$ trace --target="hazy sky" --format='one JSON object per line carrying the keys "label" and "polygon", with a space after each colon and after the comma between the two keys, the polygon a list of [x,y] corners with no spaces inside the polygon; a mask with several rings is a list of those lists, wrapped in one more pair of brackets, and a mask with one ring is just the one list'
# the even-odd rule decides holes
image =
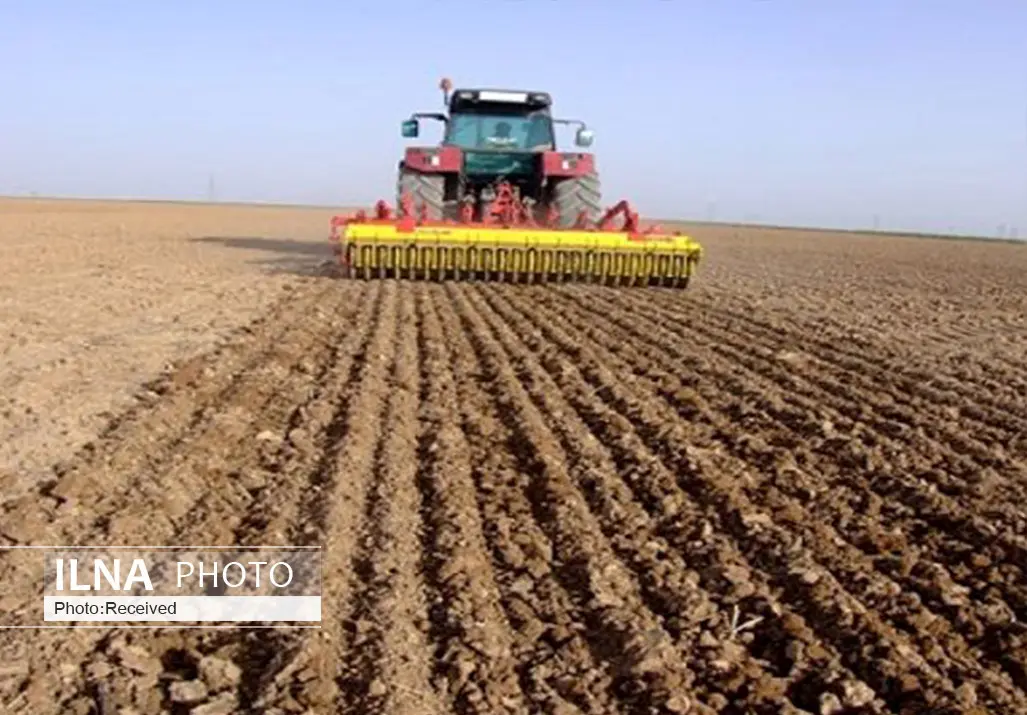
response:
{"label": "hazy sky", "polygon": [[457,85],[550,90],[558,115],[587,120],[597,135],[595,146],[607,203],[629,196],[647,215],[847,226],[894,228],[996,232],[1003,223],[1027,237],[1027,0],[337,0],[175,0],[171,2],[89,0],[0,0],[0,193],[205,198],[213,174],[216,199],[350,204],[394,197],[396,165],[403,148],[398,124],[410,111],[440,109],[439,76],[450,75]]}

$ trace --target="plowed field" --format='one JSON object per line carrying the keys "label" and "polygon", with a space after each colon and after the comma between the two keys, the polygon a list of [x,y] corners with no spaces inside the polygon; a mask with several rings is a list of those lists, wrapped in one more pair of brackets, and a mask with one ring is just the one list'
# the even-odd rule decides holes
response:
{"label": "plowed field", "polygon": [[[719,228],[696,229],[708,262],[690,290],[340,281],[315,274],[328,213],[285,209],[120,206],[97,218],[84,203],[34,212],[9,202],[0,226],[12,276],[4,278],[5,337],[0,378],[9,390],[0,544],[279,544],[324,546],[324,622],[321,630],[99,630],[5,631],[0,634],[0,711],[35,713],[459,713],[1027,713],[1027,246]],[[80,259],[126,255],[89,280],[62,258],[49,290],[70,286],[80,313],[40,313],[46,276],[19,284],[16,258],[74,232],[78,220],[93,220]],[[17,552],[0,552],[0,609],[11,614],[40,608],[40,583],[26,578]],[[44,371],[59,342],[106,319],[119,337],[94,355],[73,350]],[[112,386],[61,395],[89,365],[112,367],[126,396],[114,401]],[[120,310],[84,312],[119,280],[137,296]],[[102,415],[75,432],[49,433],[65,411]],[[285,256],[287,274],[247,260],[244,251]],[[21,326],[44,323],[56,334],[20,342]],[[44,379],[34,423],[21,408]],[[196,296],[191,304],[171,307],[155,291]],[[172,329],[196,335],[195,342],[155,341]],[[311,240],[275,237],[292,221]],[[182,680],[205,682],[196,698],[183,698]],[[127,354],[140,356],[136,371],[118,366]],[[159,314],[162,328],[138,328]]]}

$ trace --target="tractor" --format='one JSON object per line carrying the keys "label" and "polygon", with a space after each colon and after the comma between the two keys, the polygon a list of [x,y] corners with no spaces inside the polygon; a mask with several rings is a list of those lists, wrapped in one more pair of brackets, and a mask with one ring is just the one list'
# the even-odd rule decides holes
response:
{"label": "tractor", "polygon": [[555,227],[571,228],[582,219],[595,223],[601,214],[601,186],[592,153],[558,151],[554,131],[557,125],[576,126],[575,143],[580,149],[592,146],[594,135],[580,120],[556,119],[551,114],[552,99],[548,92],[483,89],[453,89],[447,78],[439,84],[448,113],[415,113],[401,125],[402,136],[411,139],[419,137],[421,120],[436,120],[445,126],[440,146],[408,146],[398,168],[397,204],[403,212],[401,197],[409,195],[416,210],[428,220],[456,219],[461,215],[479,221],[503,184],[510,185],[534,218]]}
{"label": "tractor", "polygon": [[550,95],[545,92],[483,89],[453,89],[448,79],[439,84],[449,113],[416,113],[402,123],[402,137],[418,138],[422,119],[438,120],[446,126],[439,146],[407,148],[399,167],[395,209],[382,199],[369,211],[331,217],[331,239],[343,276],[412,279],[492,280],[521,282],[578,281],[620,285],[686,287],[702,256],[702,246],[679,231],[666,231],[658,225],[643,227],[638,213],[624,199],[603,212],[594,156],[590,153],[558,151],[553,127],[562,124],[576,126],[576,146],[591,147],[594,135],[581,121],[552,118]]}

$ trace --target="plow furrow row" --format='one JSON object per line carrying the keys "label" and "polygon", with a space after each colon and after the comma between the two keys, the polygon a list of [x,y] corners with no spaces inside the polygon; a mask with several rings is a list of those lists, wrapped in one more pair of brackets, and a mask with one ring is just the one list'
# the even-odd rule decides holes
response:
{"label": "plow furrow row", "polygon": [[[799,443],[835,455],[834,460],[892,483],[906,485],[894,495],[910,494],[912,508],[927,519],[933,512],[945,531],[970,531],[975,547],[988,547],[996,541],[1006,545],[1012,554],[1024,555],[1027,516],[1020,507],[1025,496],[1023,483],[1014,478],[1003,478],[992,469],[975,467],[971,458],[955,451],[948,445],[923,436],[923,419],[911,415],[908,425],[880,416],[865,401],[854,401],[851,394],[842,384],[811,369],[800,372],[790,371],[755,339],[747,341],[697,322],[689,329],[632,315],[631,319],[618,322],[654,349],[674,352],[677,346],[696,346],[687,352],[697,379],[726,365],[730,373],[718,372],[733,388],[725,392],[723,383],[706,383],[720,395],[729,392],[742,393],[762,409],[778,411],[778,419],[804,439]],[[667,335],[671,341],[665,348],[651,342],[649,334]],[[1024,467],[1010,462],[1009,470],[1019,474]],[[602,304],[602,296],[589,296],[590,302]],[[953,519],[962,519],[958,529],[950,527]],[[1006,528],[997,530],[990,521],[997,520]],[[592,307],[593,316],[601,314]]]}
{"label": "plow furrow row", "polygon": [[[301,409],[342,354],[327,336],[341,332],[353,316],[346,306],[358,294],[327,296],[313,292],[293,302],[296,313],[279,316],[288,327],[278,332],[252,327],[240,340],[204,360],[190,362],[171,375],[166,395],[149,408],[124,417],[105,438],[71,465],[53,485],[44,485],[38,514],[25,509],[15,514],[33,524],[32,540],[62,544],[245,544],[247,534],[260,543],[289,543],[287,535],[245,526],[244,515],[258,520],[262,492],[276,481],[260,462],[270,457],[266,443],[285,434]],[[103,660],[125,642],[126,636],[102,638],[100,631],[78,631],[71,637],[59,637],[59,632],[43,633],[32,659],[40,664],[40,676],[32,682],[45,682],[50,665],[90,657]],[[4,552],[0,567],[7,576],[9,613],[30,613],[37,608],[38,583],[26,582],[16,552]],[[64,705],[94,698],[89,668],[83,667],[78,679],[62,678],[64,686],[57,692]],[[174,632],[153,635],[155,651],[184,652],[184,643],[197,641]],[[110,703],[142,705],[129,691],[113,690],[106,696]],[[356,321],[368,325],[373,316],[366,310]],[[221,361],[224,354],[238,354],[238,360]],[[182,488],[168,489],[168,478]],[[187,396],[194,390],[198,398],[192,403]],[[182,443],[190,445],[189,451],[180,451]]]}
{"label": "plow furrow row", "polygon": [[463,290],[455,289],[450,292],[481,362],[482,373],[497,395],[498,417],[506,429],[512,468],[519,472],[530,510],[551,551],[555,577],[569,593],[592,650],[601,659],[613,665],[613,687],[629,712],[648,712],[652,709],[683,713],[689,704],[686,695],[693,677],[682,654],[670,645],[669,635],[649,608],[631,572],[618,560],[568,473],[568,458],[525,389],[508,354]]}
{"label": "plow furrow row", "polygon": [[[835,641],[848,664],[896,706],[907,696],[910,702],[924,702],[924,692],[903,695],[894,671],[882,670],[879,657],[865,661],[848,650],[853,638],[881,647],[890,640],[895,644],[886,648],[898,668],[927,685],[944,690],[952,687],[938,670],[917,657],[910,659],[908,654],[918,651],[901,631],[894,629],[855,599],[843,586],[846,576],[860,577],[850,569],[833,573],[818,563],[819,550],[815,557],[802,543],[822,545],[824,533],[809,532],[802,539],[803,514],[791,503],[792,513],[784,512],[786,528],[775,524],[770,515],[736,492],[746,482],[745,465],[733,465],[713,454],[702,458],[711,466],[697,467],[687,459],[688,443],[680,420],[667,416],[667,410],[617,382],[607,367],[608,356],[588,357],[580,344],[554,332],[558,317],[549,314],[538,324],[545,325],[543,342],[561,344],[571,352],[572,360],[592,373],[586,377],[600,396],[606,395],[610,405],[630,417],[631,424],[640,425],[640,437],[653,456],[663,457],[672,473],[705,468],[710,471],[706,478],[693,482],[677,480],[686,495],[713,512],[703,517],[724,530],[750,564],[760,564],[752,570],[752,580],[767,576],[770,585],[784,590],[797,611],[805,617],[820,636]],[[942,706],[944,698],[929,705],[937,713]],[[780,567],[760,573],[776,561]],[[753,491],[754,501],[762,495]],[[839,623],[850,626],[839,630]]]}
{"label": "plow furrow row", "polygon": [[[739,323],[786,349],[795,348],[809,353],[844,377],[851,376],[864,380],[871,376],[876,382],[874,390],[885,390],[899,402],[930,410],[946,422],[957,420],[966,423],[972,434],[1000,441],[1027,429],[1027,415],[1023,409],[1023,396],[1026,383],[1011,374],[997,380],[993,366],[985,370],[975,358],[965,359],[955,364],[933,364],[929,367],[917,366],[912,359],[918,357],[914,346],[895,346],[882,339],[870,340],[830,316],[824,316],[814,325],[806,324],[788,314],[775,314],[772,319],[764,315],[757,317],[743,305],[735,307],[711,307],[703,312],[704,320],[729,330]],[[650,303],[672,321],[687,324],[694,316],[693,312],[682,311],[679,305],[660,296]]]}
{"label": "plow furrow row", "polygon": [[[817,543],[823,551],[818,557],[826,565],[831,560],[830,570],[851,584],[850,591],[901,629],[917,631],[923,623],[932,623],[932,637],[942,638],[944,650],[973,660],[965,642],[937,621],[937,615],[910,602],[904,589],[920,595],[928,606],[938,607],[978,646],[986,648],[998,663],[1009,664],[1016,675],[1020,666],[1003,646],[1012,613],[1007,605],[992,598],[964,598],[943,567],[932,561],[917,562],[915,554],[902,555],[913,560],[914,567],[903,570],[887,567],[891,560],[878,545],[889,536],[885,530],[889,526],[861,516],[860,494],[851,490],[839,476],[837,486],[825,484],[805,471],[831,468],[830,463],[807,465],[800,469],[791,456],[796,445],[774,448],[774,431],[787,434],[787,430],[771,421],[753,419],[763,414],[752,410],[744,415],[737,409],[740,403],[727,393],[715,393],[713,405],[671,372],[681,362],[655,352],[638,348],[629,335],[596,322],[581,336],[593,345],[608,346],[614,355],[604,356],[601,362],[662,397],[692,428],[692,444],[727,450],[763,474],[748,478],[743,486],[754,494],[753,500],[780,512],[808,542]],[[733,429],[732,415],[749,428],[758,428],[758,439]],[[577,310],[559,299],[554,305],[567,319],[577,317]],[[560,324],[561,316],[543,311],[544,323]],[[716,378],[716,370],[707,374]],[[980,670],[971,663],[971,670]]]}
{"label": "plow furrow row", "polygon": [[[324,618],[320,629],[43,632],[32,655],[16,637],[0,636],[0,655],[30,663],[15,679],[0,673],[0,707],[54,699],[56,713],[186,712],[196,704],[238,713],[315,713],[572,715],[886,713],[946,715],[1027,712],[1027,514],[1027,481],[1016,438],[1027,425],[1008,390],[969,406],[964,400],[986,381],[962,382],[950,371],[925,384],[897,353],[839,341],[844,325],[835,322],[811,338],[801,322],[747,314],[731,300],[692,311],[691,297],[659,291],[399,281],[310,282],[218,350],[180,366],[36,492],[0,506],[3,543],[321,545]],[[30,615],[38,608],[38,589],[16,552],[0,552],[4,613]],[[234,662],[232,683],[187,705],[172,698],[172,683],[197,678],[201,661]]]}
{"label": "plow furrow row", "polygon": [[[754,318],[739,309],[710,308],[699,313],[682,314],[670,301],[658,299],[647,304],[649,312],[671,324],[688,326],[698,319],[704,329],[715,331],[716,338],[746,335],[758,337],[760,346],[781,363],[807,371],[816,371],[819,377],[830,380],[831,388],[846,398],[858,393],[867,403],[864,410],[875,412],[885,423],[884,430],[897,423],[920,428],[926,437],[985,465],[1015,470],[1016,476],[1022,476],[1022,470],[1011,464],[1007,453],[1011,439],[1027,427],[1027,414],[1023,411],[1022,394],[1010,388],[1009,399],[992,405],[990,396],[1001,393],[991,389],[985,392],[979,387],[951,377],[941,368],[930,373],[910,372],[908,356],[891,359],[880,357],[875,346],[858,351],[846,348],[850,341],[847,332],[825,326],[817,330],[794,327],[787,319],[772,322]],[[644,310],[643,305],[630,296],[613,296],[613,300],[633,310]],[[807,356],[813,358],[807,366]]]}

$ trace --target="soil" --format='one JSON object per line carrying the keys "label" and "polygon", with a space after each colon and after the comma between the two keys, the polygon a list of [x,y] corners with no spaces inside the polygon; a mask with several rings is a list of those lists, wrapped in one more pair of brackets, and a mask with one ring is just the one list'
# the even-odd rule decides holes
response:
{"label": "soil", "polygon": [[[1027,712],[1027,245],[698,226],[707,261],[689,290],[340,280],[326,270],[328,210],[289,208],[10,200],[0,203],[1,406],[0,545],[97,544],[323,545],[324,621],[320,630],[0,630],[0,711],[16,713],[331,713],[975,713]],[[38,610],[40,583],[28,577],[21,551],[2,551],[0,609],[10,616]]]}

